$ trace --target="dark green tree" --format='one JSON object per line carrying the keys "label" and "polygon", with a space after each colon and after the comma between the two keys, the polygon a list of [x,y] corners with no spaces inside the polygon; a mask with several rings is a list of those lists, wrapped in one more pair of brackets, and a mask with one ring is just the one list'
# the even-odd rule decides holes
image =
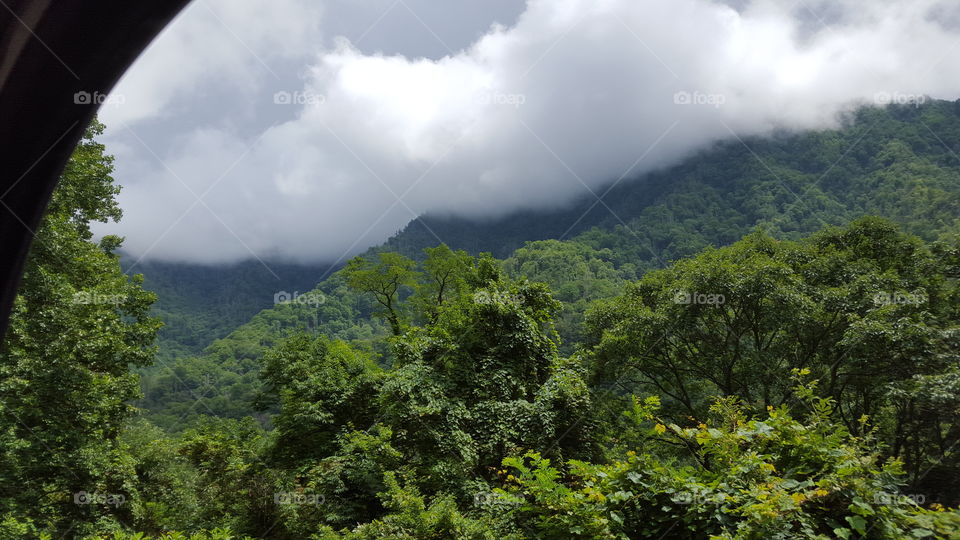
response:
{"label": "dark green tree", "polygon": [[497,281],[443,305],[434,324],[422,329],[414,329],[396,343],[397,367],[386,375],[380,396],[381,420],[394,431],[394,446],[409,456],[411,466],[418,471],[416,480],[426,492],[445,490],[463,496],[470,495],[469,478],[489,479],[502,458],[525,448],[537,448],[554,455],[585,456],[591,421],[588,417],[589,393],[577,362],[559,357],[552,321],[560,306],[544,285],[521,282]]}
{"label": "dark green tree", "polygon": [[644,391],[669,397],[666,410],[681,424],[703,416],[715,396],[736,396],[755,411],[793,403],[787,376],[793,369],[809,368],[822,381],[821,392],[832,399],[835,417],[856,433],[864,416],[875,417],[884,441],[890,442],[892,455],[903,458],[912,477],[919,478],[925,465],[938,462],[957,433],[945,427],[959,418],[950,407],[941,410],[922,441],[906,434],[918,422],[917,409],[923,401],[918,384],[957,364],[956,355],[950,352],[956,324],[950,299],[955,297],[956,284],[944,279],[938,257],[917,238],[900,233],[891,222],[866,217],[845,228],[830,228],[802,242],[777,241],[762,233],[755,233],[730,247],[715,249],[645,276],[619,299],[598,305],[589,316],[595,386],[607,389],[603,394],[618,403],[625,392]]}
{"label": "dark green tree", "polygon": [[307,459],[319,459],[333,454],[337,447],[337,436],[356,429],[368,429],[377,417],[374,402],[383,372],[365,353],[356,351],[344,342],[331,341],[324,337],[314,339],[302,334],[288,339],[265,355],[261,376],[266,384],[266,390],[280,401],[280,413],[274,417],[274,442],[272,452],[275,464],[282,468],[288,468]]}
{"label": "dark green tree", "polygon": [[133,407],[128,403],[139,395],[139,378],[129,368],[150,364],[154,351],[152,344],[160,323],[147,314],[155,296],[141,288],[142,276],[128,277],[122,273],[115,251],[122,239],[110,235],[95,243],[89,223],[120,219],[121,213],[114,198],[118,191],[111,178],[112,160],[94,139],[104,128],[94,120],[66,166],[32,246],[7,333],[0,349],[0,480],[0,515],[32,521],[45,530],[82,532],[92,530],[93,523],[128,522],[137,510],[132,461],[117,438]]}

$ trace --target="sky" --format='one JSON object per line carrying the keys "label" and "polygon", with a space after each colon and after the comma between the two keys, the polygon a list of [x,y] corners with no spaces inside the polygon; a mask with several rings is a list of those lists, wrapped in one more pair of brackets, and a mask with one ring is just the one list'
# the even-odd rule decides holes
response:
{"label": "sky", "polygon": [[108,127],[102,141],[116,158],[114,179],[121,185],[122,222],[98,226],[95,232],[125,236],[124,250],[137,259],[217,264],[252,259],[325,263],[341,261],[387,239],[419,214],[453,215],[471,219],[493,219],[512,212],[561,206],[581,196],[597,196],[612,182],[641,181],[644,173],[673,164],[719,140],[762,136],[776,130],[835,128],[839,114],[857,107],[960,97],[960,5],[951,0],[450,0],[194,0],[136,61],[101,107],[100,118]]}

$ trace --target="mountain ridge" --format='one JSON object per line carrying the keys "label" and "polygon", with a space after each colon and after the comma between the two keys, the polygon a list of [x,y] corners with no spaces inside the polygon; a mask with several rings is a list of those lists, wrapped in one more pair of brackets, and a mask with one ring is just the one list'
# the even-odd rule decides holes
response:
{"label": "mountain ridge", "polygon": [[[945,233],[960,231],[960,141],[960,103],[939,101],[916,107],[864,108],[853,114],[844,128],[721,142],[674,167],[622,182],[610,189],[602,206],[585,197],[573,206],[549,213],[528,213],[486,223],[424,215],[383,244],[366,250],[364,257],[391,250],[421,260],[423,248],[438,244],[434,232],[453,249],[494,252],[513,275],[547,282],[565,306],[558,324],[565,342],[576,342],[583,311],[591,301],[616,295],[623,282],[639,279],[643,274],[713,246],[729,245],[758,228],[777,238],[795,240],[826,227],[843,225],[865,215],[878,215],[897,222],[905,231],[932,242]],[[201,387],[216,396],[204,401],[208,414],[232,416],[250,415],[250,408],[239,404],[251,401],[256,393],[260,354],[285,336],[303,331],[348,341],[389,356],[381,338],[387,333],[380,320],[370,318],[377,306],[348,287],[336,271],[313,289],[326,300],[321,306],[269,305],[222,337],[213,341],[197,357],[177,357],[144,378],[145,408],[162,414],[166,420],[151,419],[168,428],[190,415]],[[161,411],[173,402],[181,412]],[[562,242],[558,240],[574,223],[578,223]]]}

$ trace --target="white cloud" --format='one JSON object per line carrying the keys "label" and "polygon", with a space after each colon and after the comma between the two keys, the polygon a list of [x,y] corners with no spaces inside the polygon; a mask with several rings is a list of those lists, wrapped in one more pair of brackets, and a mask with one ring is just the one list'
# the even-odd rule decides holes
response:
{"label": "white cloud", "polygon": [[[306,106],[264,104],[273,91],[287,90],[234,47],[212,48],[214,58],[178,74],[182,80],[161,91],[154,111],[128,113],[128,119],[167,113],[180,101],[211,84],[262,86],[255,105],[287,112],[284,122],[256,132],[237,131],[227,124],[183,134],[161,156],[198,194],[243,155],[242,159],[207,195],[204,201],[169,229],[193,201],[181,184],[160,166],[126,185],[120,204],[127,210],[123,224],[113,229],[127,236],[126,248],[136,255],[213,262],[257,256],[331,260],[384,240],[418,213],[429,212],[491,217],[517,209],[557,205],[630,172],[631,176],[672,163],[718,139],[764,133],[776,127],[803,129],[831,126],[838,112],[881,94],[958,98],[960,71],[946,69],[960,38],[957,28],[939,21],[958,20],[952,3],[937,0],[827,3],[811,0],[789,12],[789,2],[757,1],[736,8],[706,0],[530,0],[523,15],[511,27],[495,27],[465,51],[437,59],[365,54],[343,39],[334,47],[317,53],[307,27],[293,26],[290,42],[263,29],[240,36],[266,51],[281,41],[286,55],[310,54],[299,92],[324,98]],[[127,78],[160,79],[170,63],[159,60],[141,75],[133,70]],[[223,67],[212,80],[198,74],[214,64]],[[288,21],[301,7],[291,0],[281,21]],[[166,51],[154,53],[166,59],[179,55]],[[152,88],[146,83],[127,88]]]}
{"label": "white cloud", "polygon": [[114,93],[124,95],[124,107],[104,107],[100,117],[109,125],[130,124],[187,110],[193,102],[217,99],[219,95],[238,91],[249,92],[263,85],[275,85],[279,76],[271,66],[286,59],[300,59],[321,47],[319,27],[322,11],[319,3],[306,0],[245,0],[242,4],[233,0],[197,0],[188,6],[148,48],[120,82]]}

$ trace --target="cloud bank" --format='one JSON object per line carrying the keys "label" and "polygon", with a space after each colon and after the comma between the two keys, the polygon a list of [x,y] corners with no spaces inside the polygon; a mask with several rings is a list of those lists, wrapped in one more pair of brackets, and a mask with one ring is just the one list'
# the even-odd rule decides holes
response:
{"label": "cloud bank", "polygon": [[[112,133],[108,148],[117,153],[124,221],[100,231],[125,235],[125,248],[136,257],[214,263],[256,257],[319,261],[334,261],[381,242],[422,212],[492,218],[516,210],[556,206],[618,180],[672,164],[718,139],[767,133],[774,128],[807,129],[834,126],[838,113],[860,104],[909,100],[921,96],[955,99],[960,93],[960,73],[954,63],[960,42],[960,7],[948,1],[822,2],[719,2],[704,0],[529,0],[524,11],[509,26],[495,25],[473,43],[435,58],[368,52],[346,37],[321,41],[317,21],[329,15],[296,0],[284,0],[253,16],[221,21],[233,9],[225,2],[208,11],[194,4],[168,32],[207,45],[204,28],[226,22],[237,36],[219,34],[213,47],[183,66],[170,65],[169,46],[189,56],[190,44],[161,38],[120,85],[126,103],[102,114]],[[203,106],[217,101],[217,92],[226,92],[239,108],[225,118],[204,118]],[[161,142],[140,134],[163,122],[168,135]]]}

